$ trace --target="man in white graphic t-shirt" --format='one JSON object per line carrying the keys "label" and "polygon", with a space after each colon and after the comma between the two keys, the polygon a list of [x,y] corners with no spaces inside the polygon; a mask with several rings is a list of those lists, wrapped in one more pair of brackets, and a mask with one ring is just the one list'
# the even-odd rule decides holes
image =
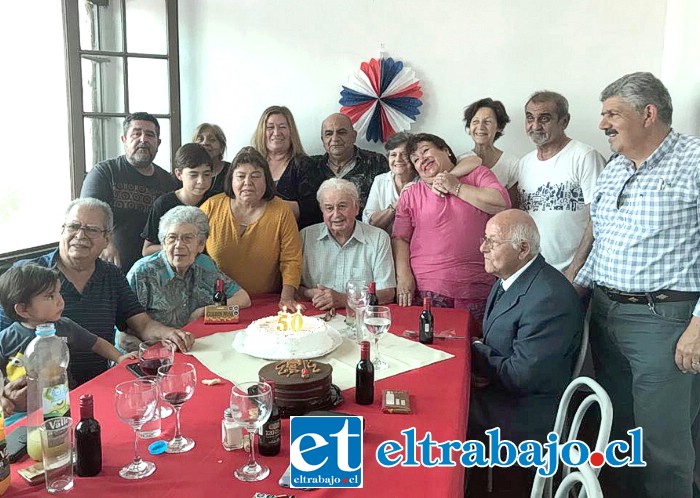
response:
{"label": "man in white graphic t-shirt", "polygon": [[578,255],[572,265],[577,250],[583,238],[592,236],[586,229],[590,219],[589,207],[597,179],[605,164],[603,156],[592,147],[567,137],[565,132],[570,120],[567,98],[555,92],[541,91],[533,94],[525,105],[525,126],[528,136],[537,148],[520,160],[517,173],[518,181],[519,207],[529,213],[535,221],[541,234],[541,253],[550,264],[565,274],[571,281],[586,258],[587,254]]}

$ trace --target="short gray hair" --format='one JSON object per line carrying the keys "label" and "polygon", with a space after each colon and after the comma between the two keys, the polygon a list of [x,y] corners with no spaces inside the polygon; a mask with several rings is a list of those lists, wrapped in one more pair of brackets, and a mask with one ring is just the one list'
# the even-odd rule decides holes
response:
{"label": "short gray hair", "polygon": [[322,195],[325,190],[331,189],[335,189],[350,196],[359,208],[359,194],[355,184],[347,180],[339,178],[332,178],[327,180],[322,183],[317,192],[317,200],[320,205]]}
{"label": "short gray hair", "polygon": [[111,232],[114,227],[114,221],[112,209],[107,203],[95,198],[88,197],[86,198],[78,198],[70,202],[68,205],[64,215],[64,222],[68,221],[68,216],[73,209],[77,207],[84,207],[93,210],[100,210],[103,214],[104,224],[103,228]]}
{"label": "short gray hair", "polygon": [[567,99],[563,95],[553,91],[545,90],[539,91],[532,94],[525,105],[525,110],[527,110],[527,106],[530,102],[535,103],[553,102],[555,105],[555,109],[557,113],[557,120],[571,116],[569,115],[569,104]]}
{"label": "short gray hair", "polygon": [[510,232],[508,236],[513,248],[517,250],[522,242],[529,242],[531,253],[535,256],[540,253],[540,235],[537,227],[533,219],[532,223],[528,223],[516,222],[510,226]]}
{"label": "short gray hair", "polygon": [[210,229],[208,219],[205,213],[195,206],[178,206],[171,209],[164,215],[160,218],[158,235],[161,245],[163,245],[166,237],[172,228],[178,225],[191,224],[195,226],[197,231],[197,236],[200,242],[204,242],[208,237]]}
{"label": "short gray hair", "polygon": [[650,72],[635,72],[623,76],[607,86],[601,93],[600,100],[602,102],[612,97],[619,97],[634,108],[637,112],[642,113],[647,105],[654,105],[658,111],[658,116],[661,121],[670,127],[672,123],[673,106],[670,94],[664,84]]}

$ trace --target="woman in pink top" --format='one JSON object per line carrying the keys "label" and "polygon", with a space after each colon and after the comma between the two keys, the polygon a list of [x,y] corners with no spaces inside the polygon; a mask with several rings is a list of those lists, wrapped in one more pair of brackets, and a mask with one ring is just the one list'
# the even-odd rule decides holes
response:
{"label": "woman in pink top", "polygon": [[406,147],[409,158],[422,180],[405,191],[399,199],[393,229],[393,246],[397,275],[397,297],[399,306],[408,306],[421,303],[423,297],[432,297],[433,306],[467,308],[478,321],[482,320],[487,296],[496,278],[485,272],[483,255],[479,252],[480,240],[484,233],[486,222],[494,214],[511,206],[508,193],[488,168],[481,165],[462,178],[450,173],[456,165],[456,158],[450,147],[439,137],[429,134],[418,134],[411,137]]}

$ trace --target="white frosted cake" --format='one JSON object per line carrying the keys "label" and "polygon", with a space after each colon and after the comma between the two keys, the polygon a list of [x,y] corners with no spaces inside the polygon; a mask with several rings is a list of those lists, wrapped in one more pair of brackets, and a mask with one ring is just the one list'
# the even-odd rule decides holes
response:
{"label": "white frosted cake", "polygon": [[333,342],[330,336],[325,322],[319,318],[303,316],[300,330],[296,331],[290,330],[278,331],[278,315],[257,319],[246,329],[245,348],[257,356],[275,359],[293,358],[302,357],[308,358],[325,354],[332,348]]}

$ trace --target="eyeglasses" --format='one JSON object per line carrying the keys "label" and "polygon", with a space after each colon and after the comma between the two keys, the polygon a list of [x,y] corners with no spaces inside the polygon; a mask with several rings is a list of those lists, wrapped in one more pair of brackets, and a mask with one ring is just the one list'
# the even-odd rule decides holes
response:
{"label": "eyeglasses", "polygon": [[492,239],[488,237],[483,237],[479,239],[480,241],[480,245],[482,245],[486,247],[490,247],[492,248],[498,246],[507,242],[513,242],[513,240],[502,240]]}
{"label": "eyeglasses", "polygon": [[180,235],[171,233],[171,234],[166,235],[165,240],[165,244],[175,244],[179,240],[186,244],[190,244],[194,242],[197,238],[197,234],[193,233],[189,233]]}
{"label": "eyeglasses", "polygon": [[90,225],[82,225],[78,223],[67,223],[62,225],[62,230],[70,235],[76,235],[81,229],[85,236],[91,239],[95,239],[110,231],[99,227]]}

